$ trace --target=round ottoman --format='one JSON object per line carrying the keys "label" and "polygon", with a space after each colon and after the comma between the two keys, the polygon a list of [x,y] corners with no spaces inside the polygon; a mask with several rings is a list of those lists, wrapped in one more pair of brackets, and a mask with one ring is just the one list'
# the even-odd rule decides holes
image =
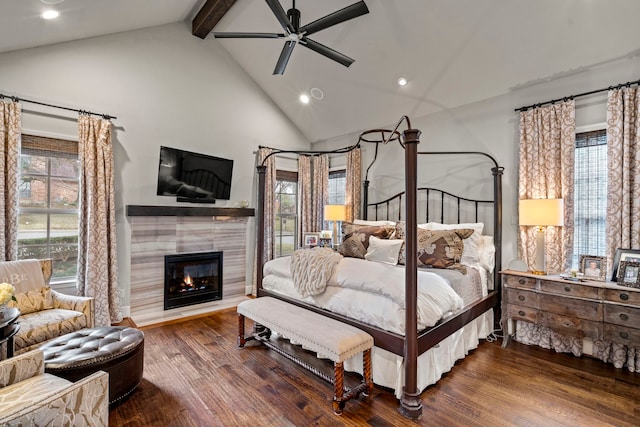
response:
{"label": "round ottoman", "polygon": [[86,329],[67,334],[43,344],[40,348],[44,354],[45,372],[64,378],[70,381],[76,381],[100,370],[107,372],[109,376],[109,400],[110,406],[119,403],[131,393],[141,381],[143,373],[144,341],[144,335],[142,331],[130,327],[111,326]]}

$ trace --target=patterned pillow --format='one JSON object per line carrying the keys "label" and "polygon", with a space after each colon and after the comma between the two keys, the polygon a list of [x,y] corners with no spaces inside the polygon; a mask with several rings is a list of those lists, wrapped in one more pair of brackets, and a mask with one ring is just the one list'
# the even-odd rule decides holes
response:
{"label": "patterned pillow", "polygon": [[32,290],[22,293],[17,293],[15,296],[17,301],[12,301],[7,305],[11,307],[17,307],[23,315],[53,308],[54,307],[52,294],[49,287],[43,287],[41,288]]}
{"label": "patterned pillow", "polygon": [[342,232],[343,230],[343,240],[340,246],[339,252],[344,256],[364,259],[366,253],[369,245],[369,237],[374,236],[380,239],[387,239],[395,232],[395,227],[391,226],[378,226],[358,225],[351,223],[343,223]]}
{"label": "patterned pillow", "polygon": [[[433,230],[417,229],[417,262],[418,266],[428,266],[434,268],[445,268],[458,270],[466,274],[466,267],[460,263],[464,246],[463,240],[471,236],[475,231],[471,229],[439,230]],[[396,238],[405,240],[405,233],[404,222],[401,222],[396,225]],[[400,251],[399,264],[405,264],[406,256],[404,243]]]}

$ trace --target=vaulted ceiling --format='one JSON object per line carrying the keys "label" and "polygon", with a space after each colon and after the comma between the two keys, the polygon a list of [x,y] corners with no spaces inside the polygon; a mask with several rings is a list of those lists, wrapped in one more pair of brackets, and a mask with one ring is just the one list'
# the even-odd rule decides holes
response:
{"label": "vaulted ceiling", "polygon": [[[313,39],[354,59],[354,63],[348,68],[309,49],[296,46],[283,75],[272,74],[284,43],[283,39],[214,39],[210,31],[282,33],[282,28],[266,1],[255,0],[66,0],[55,7],[65,12],[65,18],[54,25],[45,25],[37,17],[48,0],[14,0],[0,4],[0,52],[14,50],[179,21],[192,21],[194,33],[211,43],[219,43],[312,142],[391,123],[403,114],[418,117],[505,94],[523,87],[580,72],[588,68],[636,55],[640,52],[640,27],[636,22],[640,12],[640,2],[632,0],[365,0],[370,13],[315,33]],[[350,5],[357,0],[297,0],[303,25]],[[309,94],[312,88],[321,89],[323,97],[302,106],[298,98],[301,93]],[[292,7],[292,0],[280,0],[284,11]],[[402,76],[409,81],[405,87],[398,86],[397,80]]]}

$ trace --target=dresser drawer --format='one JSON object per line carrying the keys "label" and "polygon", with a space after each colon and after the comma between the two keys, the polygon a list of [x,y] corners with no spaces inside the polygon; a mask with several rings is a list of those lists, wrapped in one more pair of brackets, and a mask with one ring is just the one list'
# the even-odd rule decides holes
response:
{"label": "dresser drawer", "polygon": [[532,291],[523,290],[519,289],[506,289],[506,299],[509,304],[521,305],[534,308],[538,308],[538,294]]}
{"label": "dresser drawer", "polygon": [[535,289],[536,285],[536,279],[529,277],[521,277],[517,276],[505,275],[504,278],[507,286],[513,288],[522,288]]}
{"label": "dresser drawer", "polygon": [[598,321],[602,321],[603,317],[602,310],[602,306],[598,301],[594,301],[576,298],[560,297],[556,295],[540,294],[539,297],[539,307],[546,311],[562,315],[575,317],[588,320]]}
{"label": "dresser drawer", "polygon": [[600,288],[591,286],[583,285],[577,283],[565,282],[556,282],[544,280],[541,280],[540,285],[540,292],[551,293],[561,295],[565,295],[573,297],[597,299],[599,298],[598,292]]}
{"label": "dresser drawer", "polygon": [[640,292],[636,291],[621,290],[615,289],[605,289],[603,294],[605,300],[613,302],[626,304],[640,306]]}
{"label": "dresser drawer", "polygon": [[633,328],[640,328],[640,308],[604,303],[604,322],[625,326]]}
{"label": "dresser drawer", "polygon": [[640,329],[636,329],[605,323],[604,326],[604,340],[611,341],[620,344],[636,347],[640,344]]}
{"label": "dresser drawer", "polygon": [[567,316],[554,313],[540,311],[539,314],[539,324],[549,327],[555,331],[567,335],[582,337],[589,337],[593,339],[599,339],[602,335],[603,331],[602,322],[587,320],[572,316]]}
{"label": "dresser drawer", "polygon": [[538,310],[531,307],[521,306],[510,304],[507,309],[507,314],[508,318],[513,319],[525,320],[533,323],[537,323],[538,319]]}

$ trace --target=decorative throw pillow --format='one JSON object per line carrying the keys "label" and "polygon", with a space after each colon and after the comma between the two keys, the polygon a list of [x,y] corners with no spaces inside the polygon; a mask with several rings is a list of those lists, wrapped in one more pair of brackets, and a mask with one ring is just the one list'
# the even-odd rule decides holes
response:
{"label": "decorative throw pillow", "polygon": [[[463,240],[471,236],[475,231],[471,229],[439,230],[433,230],[417,229],[417,262],[418,266],[427,266],[435,268],[441,268],[456,269],[466,274],[466,268],[460,263],[464,246]],[[405,235],[404,222],[396,224],[396,237],[404,241]],[[399,263],[404,264],[406,259],[406,251],[404,243],[401,250]]]}
{"label": "decorative throw pillow", "polygon": [[17,307],[23,315],[40,311],[47,309],[51,309],[54,307],[52,294],[49,287],[43,287],[38,289],[30,290],[26,292],[16,294],[16,301],[9,302],[8,306],[13,307]]}
{"label": "decorative throw pillow", "polygon": [[398,263],[399,252],[402,245],[403,241],[395,239],[388,240],[384,239],[380,239],[372,235],[369,239],[369,246],[366,254],[365,255],[365,259],[371,261],[384,263],[394,265]]}
{"label": "decorative throw pillow", "polygon": [[484,222],[473,223],[445,224],[433,222],[422,224],[418,224],[418,228],[433,230],[471,229],[475,231],[464,243],[464,249],[460,263],[470,266],[478,266],[480,262],[482,242],[482,235],[484,227]]}
{"label": "decorative throw pillow", "polygon": [[369,246],[369,237],[374,236],[380,239],[388,239],[393,233],[395,229],[393,226],[374,226],[358,225],[351,223],[343,223],[342,232],[343,230],[343,240],[341,245],[339,251],[343,256],[359,258],[364,258]]}

